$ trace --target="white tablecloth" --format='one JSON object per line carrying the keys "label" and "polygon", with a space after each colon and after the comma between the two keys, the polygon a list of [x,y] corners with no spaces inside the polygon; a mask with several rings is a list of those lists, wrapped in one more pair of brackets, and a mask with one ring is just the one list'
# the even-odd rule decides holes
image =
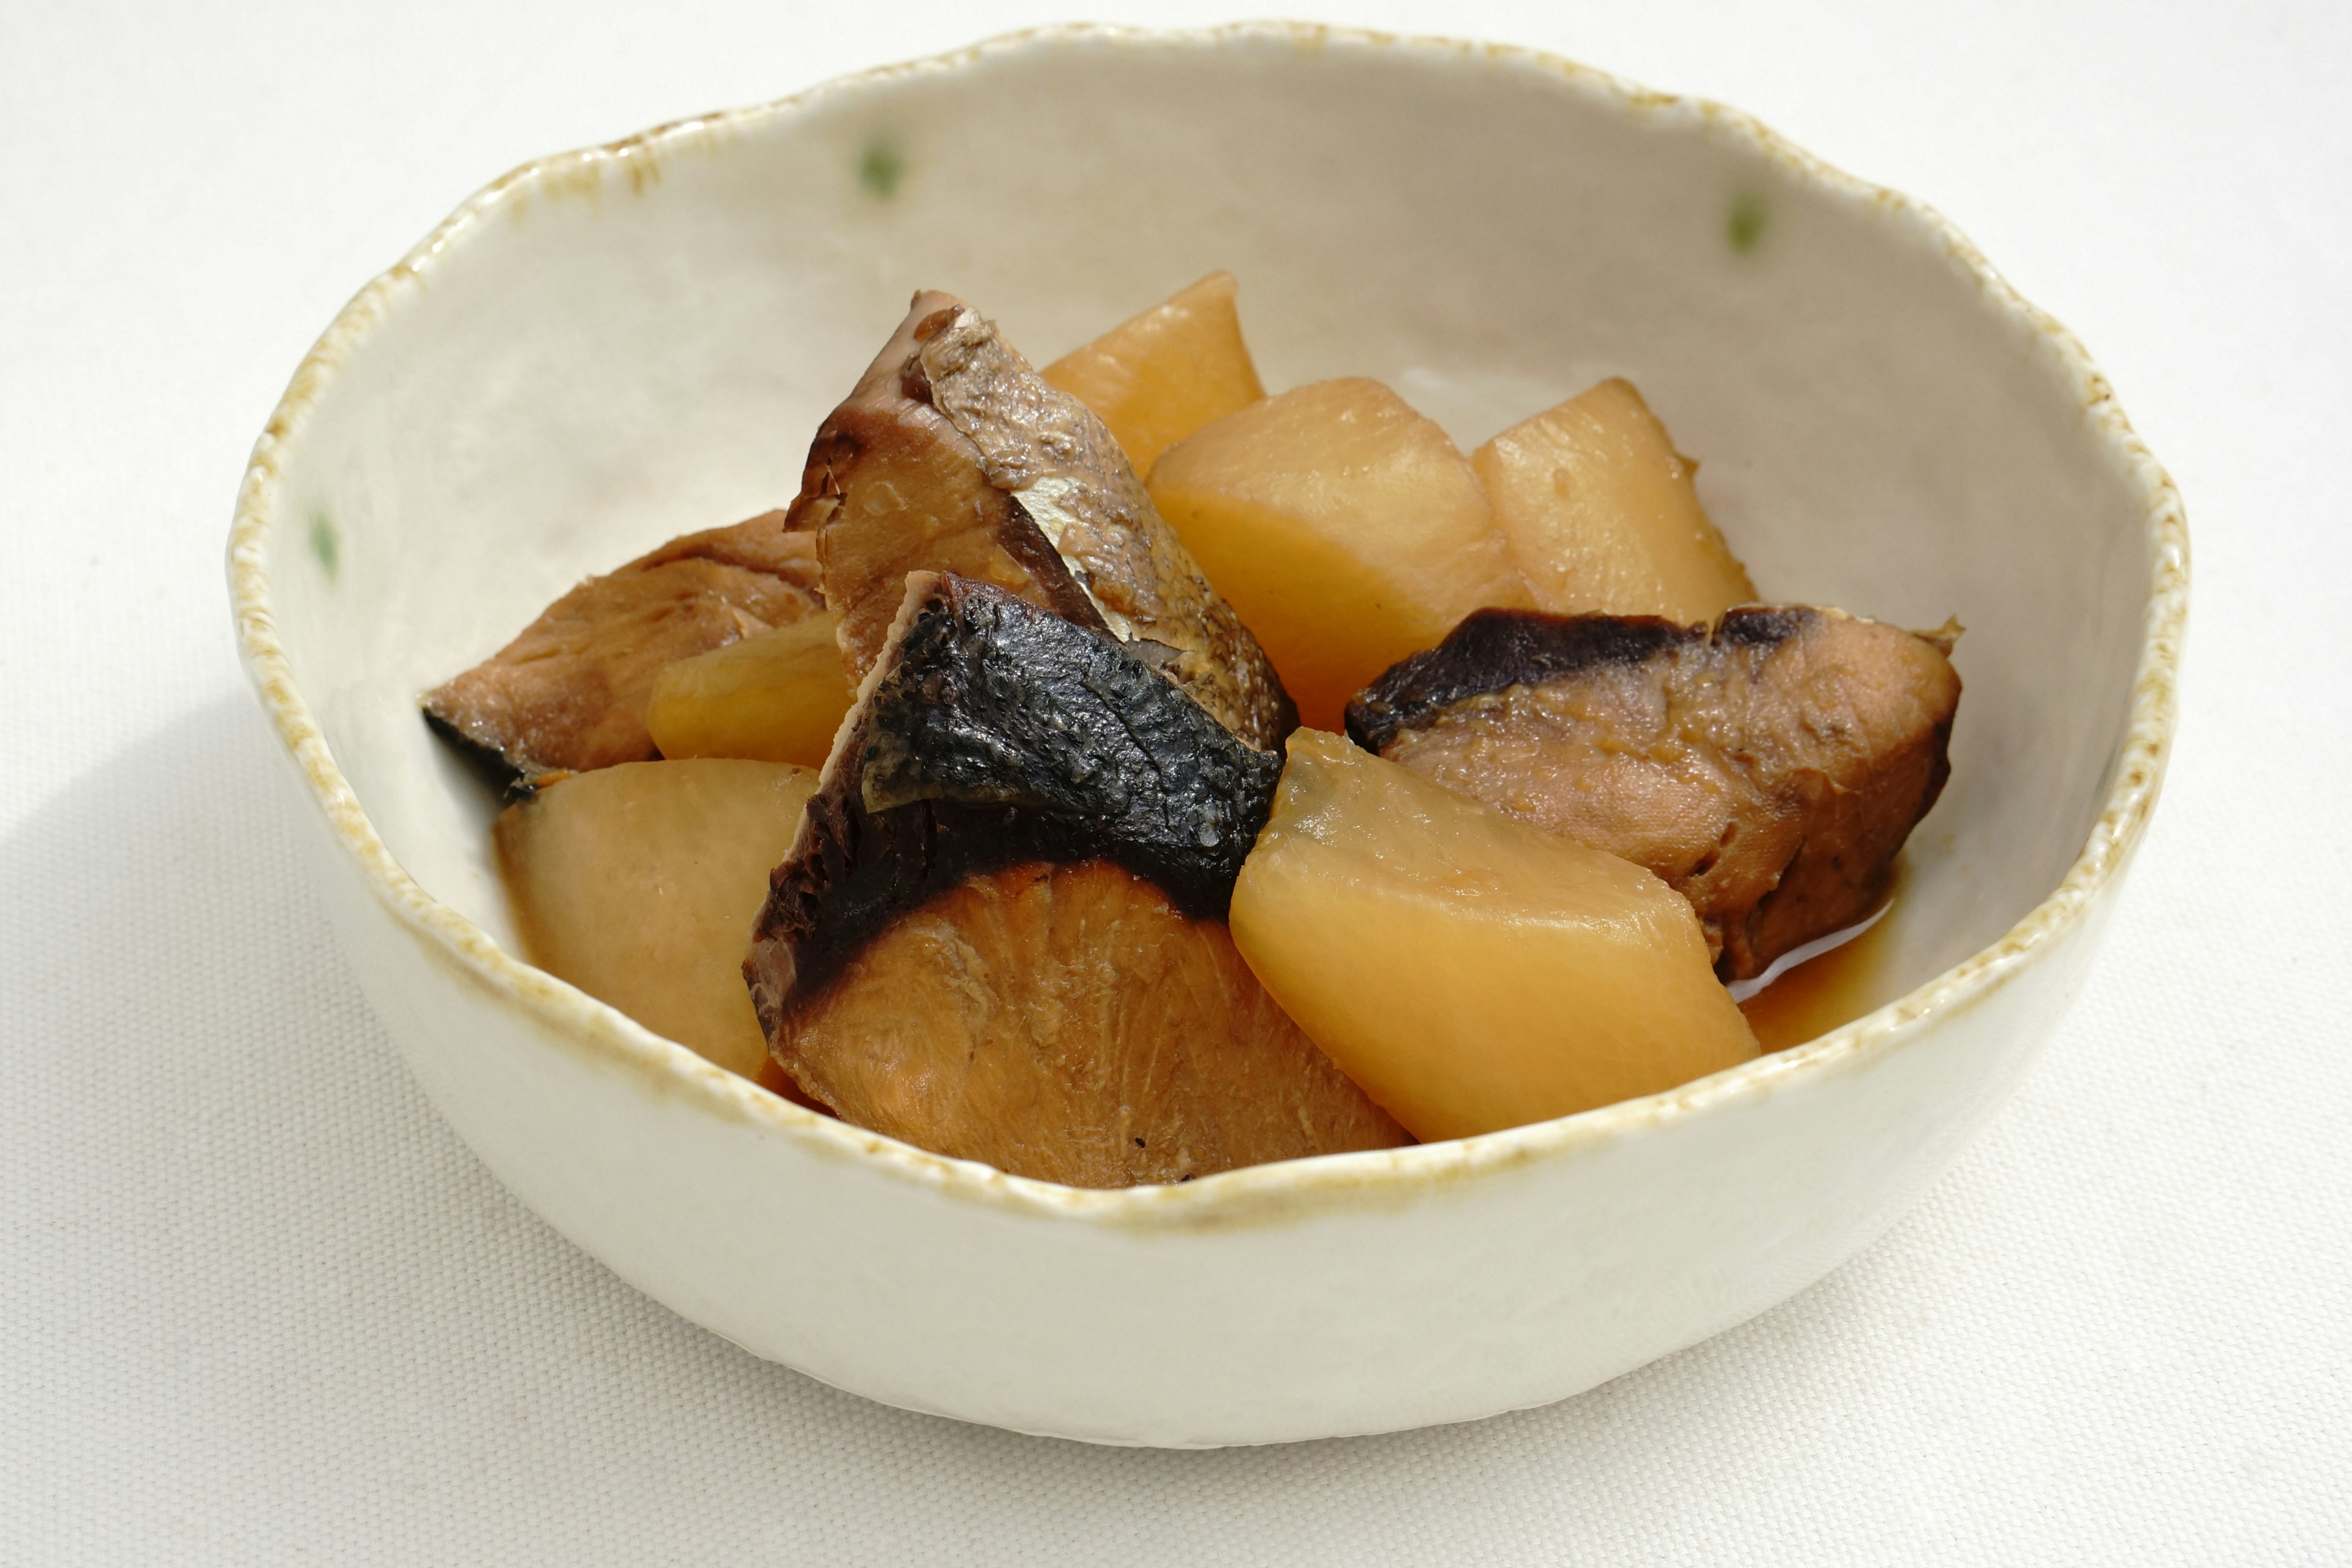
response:
{"label": "white tablecloth", "polygon": [[[1861,1258],[1765,1318],[1574,1402],[1465,1427],[1273,1450],[1168,1455],[1037,1441],[879,1408],[754,1360],[634,1293],[520,1209],[441,1126],[373,1026],[297,874],[295,826],[231,648],[218,557],[244,455],[297,358],[348,294],[482,181],[526,157],[1058,15],[992,1],[816,9],[714,4],[518,5],[493,20],[463,5],[0,5],[0,705],[10,731],[0,779],[0,1559],[21,1563],[373,1561],[982,1563],[2317,1562],[2352,1555],[2352,1029],[2346,1026],[2347,680],[2331,663],[2352,525],[2352,124],[2342,83],[2352,32],[2342,6],[1969,5],[1300,6],[1339,19],[1525,41],[1747,108],[1830,160],[1931,200],[2090,345],[2188,497],[2198,553],[2186,719],[2168,792],[2089,992],[2017,1100],[1919,1211]],[[1213,8],[1102,5],[1139,21],[1216,20]]]}

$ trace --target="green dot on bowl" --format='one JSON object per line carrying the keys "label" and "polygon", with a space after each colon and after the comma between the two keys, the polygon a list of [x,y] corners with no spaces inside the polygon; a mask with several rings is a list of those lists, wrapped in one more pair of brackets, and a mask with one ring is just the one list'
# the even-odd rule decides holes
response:
{"label": "green dot on bowl", "polygon": [[1727,226],[1727,241],[1736,253],[1745,255],[1752,253],[1759,243],[1769,221],[1769,210],[1765,199],[1759,194],[1750,191],[1738,193],[1733,199]]}
{"label": "green dot on bowl", "polygon": [[903,154],[897,146],[886,139],[877,138],[867,142],[861,154],[857,167],[857,179],[864,189],[877,199],[888,199],[896,193],[906,174],[906,162]]}
{"label": "green dot on bowl", "polygon": [[338,574],[340,552],[340,536],[332,521],[324,510],[313,511],[310,521],[307,538],[310,552],[330,582],[335,581]]}

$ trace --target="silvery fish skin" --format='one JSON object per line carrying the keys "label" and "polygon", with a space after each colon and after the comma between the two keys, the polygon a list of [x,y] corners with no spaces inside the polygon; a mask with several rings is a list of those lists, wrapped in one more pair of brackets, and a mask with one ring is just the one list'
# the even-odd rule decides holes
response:
{"label": "silvery fish skin", "polygon": [[855,672],[862,674],[879,649],[908,571],[943,571],[992,584],[1075,622],[1108,631],[1253,746],[1275,750],[1295,724],[1295,710],[1263,651],[1160,517],[1106,426],[1079,403],[1045,382],[983,317],[949,294],[925,290],[846,400],[824,421],[812,445],[791,525],[817,534],[830,606],[842,617],[842,645]]}

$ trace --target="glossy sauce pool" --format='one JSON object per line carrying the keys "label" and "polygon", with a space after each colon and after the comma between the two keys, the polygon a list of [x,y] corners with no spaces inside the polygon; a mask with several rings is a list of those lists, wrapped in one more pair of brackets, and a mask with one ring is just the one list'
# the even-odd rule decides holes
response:
{"label": "glossy sauce pool", "polygon": [[1866,1014],[1885,999],[1878,982],[1893,948],[1891,931],[1899,916],[1907,863],[1897,860],[1895,883],[1879,913],[1854,937],[1793,967],[1738,1005],[1765,1054],[1801,1045]]}

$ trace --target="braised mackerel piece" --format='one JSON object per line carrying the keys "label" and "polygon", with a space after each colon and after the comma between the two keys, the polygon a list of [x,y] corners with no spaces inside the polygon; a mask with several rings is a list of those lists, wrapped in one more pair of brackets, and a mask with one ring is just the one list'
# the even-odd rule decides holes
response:
{"label": "braised mackerel piece", "polygon": [[879,654],[911,570],[949,572],[995,585],[1076,624],[1106,631],[1197,700],[1238,737],[1261,749],[1278,749],[1296,716],[1265,655],[1161,519],[1106,426],[1080,403],[1045,383],[980,314],[943,292],[919,293],[908,314],[847,399],[822,425],[810,451],[802,492],[791,509],[792,526],[817,534],[829,605],[841,618],[844,653],[860,677]]}
{"label": "braised mackerel piece", "polygon": [[1062,620],[1004,590],[959,577],[916,574],[755,926],[744,973],[775,1058],[796,1082],[848,1121],[927,1148],[1024,1174],[1094,1187],[1177,1181],[1244,1164],[1410,1141],[1267,997],[1234,948],[1223,922],[1235,875],[1269,813],[1282,759],[1244,744],[1110,636]]}
{"label": "braised mackerel piece", "polygon": [[1750,606],[1729,610],[1713,632],[1657,618],[1483,610],[1467,618],[1438,647],[1401,662],[1350,702],[1347,727],[1359,744],[1549,830],[1644,865],[1686,896],[1697,910],[1725,980],[1755,977],[1784,952],[1867,916],[1888,894],[1895,855],[1948,777],[1947,744],[1962,685],[1948,657],[1955,632],[1919,636],[1832,609]]}
{"label": "braised mackerel piece", "polygon": [[606,575],[588,579],[551,605],[527,629],[492,658],[424,696],[426,721],[518,794],[527,794],[546,778],[659,756],[646,722],[655,679],[670,663],[800,619],[823,604],[816,552],[809,537],[786,531],[784,512],[772,511],[734,526],[683,536]]}

